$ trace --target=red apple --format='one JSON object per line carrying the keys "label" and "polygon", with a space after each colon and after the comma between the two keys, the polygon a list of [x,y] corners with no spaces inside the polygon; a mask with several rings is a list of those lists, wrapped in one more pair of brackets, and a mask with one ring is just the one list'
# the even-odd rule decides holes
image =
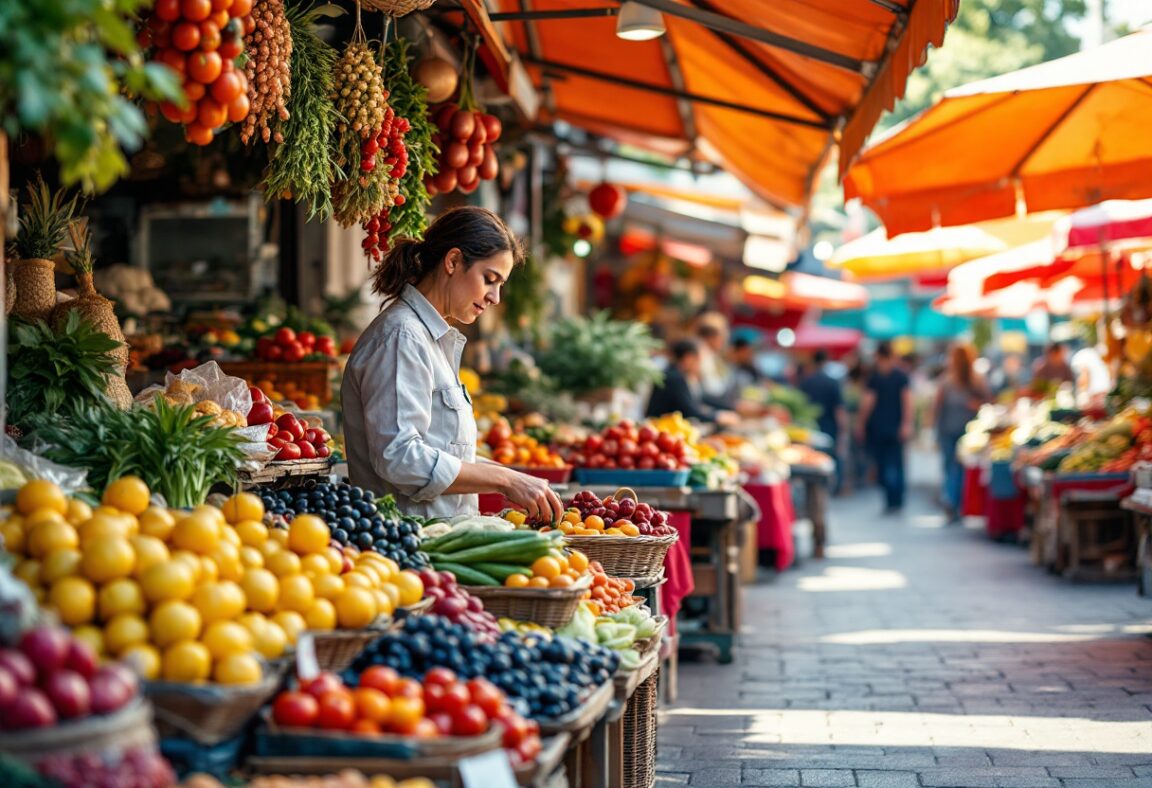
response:
{"label": "red apple", "polygon": [[44,681],[44,690],[60,718],[64,719],[88,716],[91,710],[91,692],[88,684],[80,674],[69,670],[59,670]]}
{"label": "red apple", "polygon": [[255,402],[249,411],[247,417],[247,425],[252,426],[273,423],[273,409],[270,403],[265,400]]}
{"label": "red apple", "polygon": [[300,423],[296,416],[290,413],[286,413],[275,421],[281,432],[290,433],[294,439],[299,439],[303,437],[305,430],[304,425]]}
{"label": "red apple", "polygon": [[277,461],[289,461],[301,459],[302,454],[300,445],[292,443],[285,443],[280,449],[274,459]]}
{"label": "red apple", "polygon": [[281,327],[275,334],[275,343],[283,348],[296,341],[297,337],[295,332],[291,328],[285,327]]}
{"label": "red apple", "polygon": [[19,642],[19,648],[34,665],[39,676],[44,677],[49,676],[63,667],[69,651],[71,639],[66,629],[46,626],[32,629],[25,632]]}
{"label": "red apple", "polygon": [[253,403],[267,402],[268,400],[263,391],[259,387],[250,386],[249,390]]}
{"label": "red apple", "polygon": [[49,727],[55,724],[57,720],[56,714],[51,703],[45,694],[36,688],[26,688],[6,707],[3,721],[4,727],[10,730],[19,730],[31,728]]}
{"label": "red apple", "polygon": [[300,439],[296,444],[300,450],[300,457],[303,459],[313,459],[317,458],[317,450],[314,444],[311,443],[304,439]]}
{"label": "red apple", "polygon": [[11,671],[4,668],[0,668],[0,712],[16,698],[20,690],[20,686],[18,681]]}
{"label": "red apple", "polygon": [[35,682],[36,671],[31,661],[20,651],[5,648],[0,650],[0,667],[8,671],[12,675],[19,685],[30,685]]}
{"label": "red apple", "polygon": [[117,710],[126,705],[136,694],[138,685],[136,675],[124,665],[110,664],[99,669],[97,673],[90,682],[92,712],[96,714],[106,714]]}
{"label": "red apple", "polygon": [[99,660],[95,652],[87,644],[72,638],[65,662],[65,668],[78,674],[85,679],[89,679],[97,672]]}

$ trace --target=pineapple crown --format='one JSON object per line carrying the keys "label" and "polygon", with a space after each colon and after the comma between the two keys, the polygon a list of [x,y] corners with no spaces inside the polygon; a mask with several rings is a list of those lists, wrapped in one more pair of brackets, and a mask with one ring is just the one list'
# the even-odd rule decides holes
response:
{"label": "pineapple crown", "polygon": [[93,258],[91,246],[91,239],[86,220],[81,219],[70,222],[67,231],[74,250],[65,252],[65,258],[77,275],[93,273]]}
{"label": "pineapple crown", "polygon": [[62,189],[53,193],[44,181],[42,174],[38,172],[35,182],[27,184],[28,201],[23,208],[15,243],[17,255],[24,259],[51,259],[63,241],[76,211],[81,207],[79,195],[75,195],[69,200],[65,200],[66,192]]}

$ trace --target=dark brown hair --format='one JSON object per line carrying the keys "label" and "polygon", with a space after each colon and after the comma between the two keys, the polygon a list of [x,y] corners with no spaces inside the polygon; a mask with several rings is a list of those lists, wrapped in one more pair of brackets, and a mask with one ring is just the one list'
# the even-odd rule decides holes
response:
{"label": "dark brown hair", "polygon": [[514,265],[522,264],[524,255],[520,242],[497,214],[487,209],[473,206],[461,206],[442,213],[430,226],[423,240],[400,239],[386,255],[373,276],[372,290],[386,299],[397,298],[407,284],[417,284],[437,268],[452,249],[460,250],[466,269],[478,261],[502,252],[512,252]]}

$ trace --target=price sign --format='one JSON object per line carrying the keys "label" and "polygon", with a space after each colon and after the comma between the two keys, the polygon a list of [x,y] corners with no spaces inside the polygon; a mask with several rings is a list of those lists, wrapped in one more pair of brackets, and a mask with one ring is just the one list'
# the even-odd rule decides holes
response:
{"label": "price sign", "polygon": [[300,680],[308,681],[319,675],[320,671],[316,654],[314,639],[312,633],[302,633],[298,639],[296,646],[297,674]]}
{"label": "price sign", "polygon": [[460,760],[458,768],[464,788],[517,788],[517,783],[505,749],[498,748],[488,752]]}

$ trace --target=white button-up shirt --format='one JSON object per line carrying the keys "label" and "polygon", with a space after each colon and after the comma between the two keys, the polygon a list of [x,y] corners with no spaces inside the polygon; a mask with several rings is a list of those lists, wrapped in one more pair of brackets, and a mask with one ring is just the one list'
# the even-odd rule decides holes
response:
{"label": "white button-up shirt", "polygon": [[401,511],[423,517],[442,517],[479,511],[477,495],[443,495],[459,474],[462,462],[475,462],[477,430],[471,402],[458,376],[466,338],[449,324],[416,288],[409,285],[373,322],[361,336],[346,365],[342,386],[345,444],[351,483],[378,493],[393,493]]}

